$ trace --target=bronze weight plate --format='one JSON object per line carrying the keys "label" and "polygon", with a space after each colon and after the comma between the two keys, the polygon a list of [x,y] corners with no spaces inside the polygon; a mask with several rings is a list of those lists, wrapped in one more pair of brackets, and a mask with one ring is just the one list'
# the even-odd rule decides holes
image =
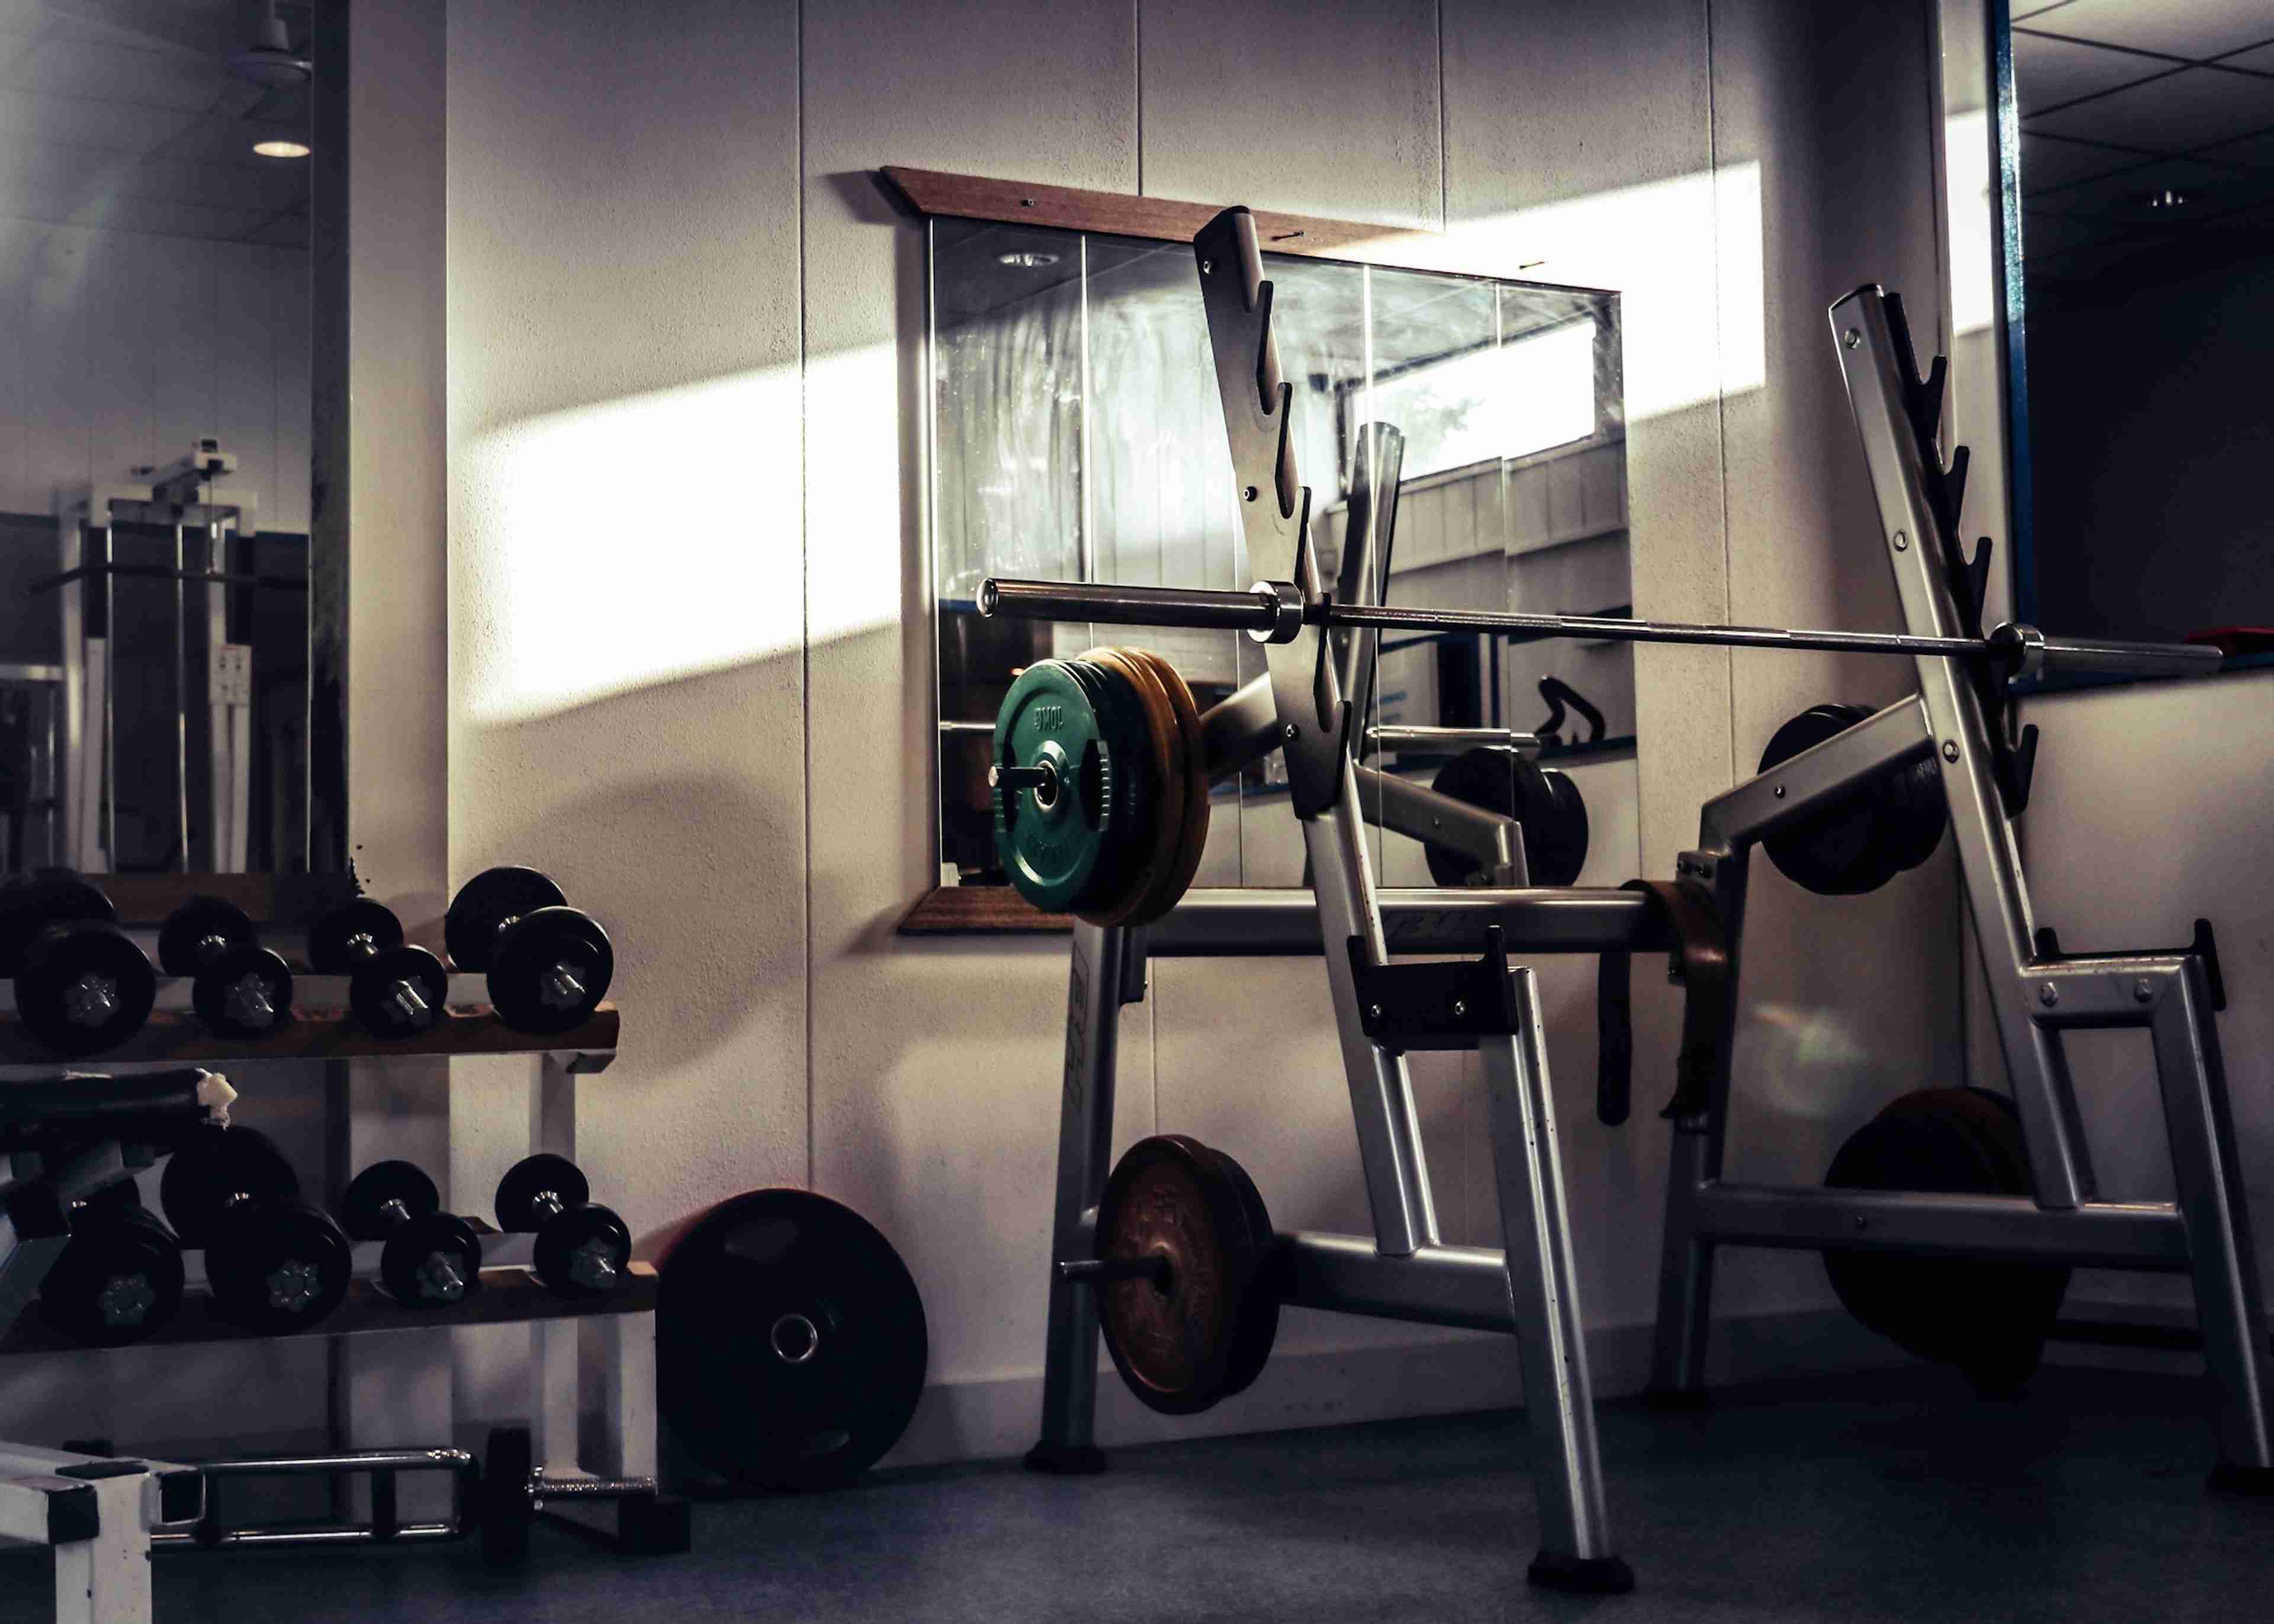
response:
{"label": "bronze weight plate", "polygon": [[1171,1135],[1142,1139],[1121,1157],[1109,1179],[1099,1207],[1096,1254],[1107,1259],[1167,1257],[1171,1267],[1168,1281],[1122,1280],[1102,1287],[1097,1305],[1101,1328],[1118,1372],[1141,1402],[1163,1414],[1189,1414],[1206,1410],[1233,1390],[1253,1335],[1248,1318],[1262,1261],[1238,1180],[1216,1154],[1189,1138]]}

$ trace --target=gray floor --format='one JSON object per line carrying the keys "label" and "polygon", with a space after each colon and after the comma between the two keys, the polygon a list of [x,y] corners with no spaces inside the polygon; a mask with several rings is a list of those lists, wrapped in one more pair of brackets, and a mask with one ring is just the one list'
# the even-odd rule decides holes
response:
{"label": "gray floor", "polygon": [[[1536,1545],[1520,1413],[1393,1423],[1123,1450],[1104,1478],[1054,1481],[1003,1464],[885,1474],[849,1492],[698,1505],[694,1555],[635,1562],[547,1529],[526,1572],[490,1572],[471,1547],[160,1556],[156,1624],[331,1620],[634,1624],[634,1620],[1600,1620],[1608,1621],[2061,1620],[2063,1624],[2274,1619],[2274,1502],[2211,1496],[2202,1482],[2211,1455],[2198,1380],[2077,1370],[2044,1372],[2018,1403],[1984,1403],[1939,1372],[1908,1371],[1723,1392],[1708,1415],[1675,1417],[1607,1405],[1602,1431],[1612,1519],[1641,1588],[1626,1598],[1576,1598],[1529,1591],[1520,1576]],[[45,1618],[45,1553],[0,1559],[0,1619]]]}

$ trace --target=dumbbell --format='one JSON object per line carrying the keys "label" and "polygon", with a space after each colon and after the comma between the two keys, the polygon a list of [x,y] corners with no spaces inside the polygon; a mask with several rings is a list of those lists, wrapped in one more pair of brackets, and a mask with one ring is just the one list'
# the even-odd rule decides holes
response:
{"label": "dumbbell", "polygon": [[117,908],[98,887],[74,875],[55,873],[24,880],[0,891],[0,973],[13,976],[19,1019],[35,1041],[61,1054],[89,1056],[123,1043],[142,1027],[155,1003],[157,976],[147,955],[117,923]]}
{"label": "dumbbell", "polygon": [[605,1295],[627,1284],[631,1243],[628,1228],[615,1211],[590,1200],[589,1182],[572,1162],[554,1154],[538,1153],[509,1168],[498,1186],[494,1204],[500,1228],[508,1232],[535,1232],[533,1267],[539,1281],[558,1295],[576,1297]]}
{"label": "dumbbell", "polygon": [[590,1018],[605,996],[614,973],[613,946],[600,925],[588,914],[566,906],[565,895],[549,877],[530,868],[500,867],[485,870],[462,886],[445,916],[445,942],[452,961],[459,968],[486,973],[491,1001],[501,1020],[518,1031],[553,1034],[570,1030]]}
{"label": "dumbbell", "polygon": [[430,1029],[442,1019],[448,990],[448,975],[440,959],[425,949],[404,944],[402,924],[391,909],[368,898],[356,898],[314,922],[308,934],[307,954],[311,967],[320,974],[349,975],[350,1009],[363,1026],[377,1038],[394,1040],[411,1039]]}
{"label": "dumbbell", "polygon": [[133,1180],[122,1179],[72,1207],[70,1239],[39,1287],[42,1317],[80,1344],[99,1347],[125,1346],[154,1334],[174,1317],[184,1297],[184,1271],[181,1244],[172,1231],[140,1204]]}
{"label": "dumbbell", "polygon": [[219,1313],[251,1329],[272,1335],[298,1330],[320,1321],[343,1299],[351,1275],[352,1259],[347,1237],[320,1209],[300,1199],[297,1177],[273,1141],[252,1128],[232,1126],[203,1128],[184,1140],[169,1159],[161,1179],[161,1202],[167,1218],[185,1245],[204,1247],[208,1282]]}
{"label": "dumbbell", "polygon": [[159,965],[169,975],[192,977],[192,1006],[207,1029],[223,1037],[263,1037],[290,1018],[294,983],[289,967],[280,955],[260,945],[256,924],[240,907],[222,898],[201,895],[184,903],[162,924],[157,941]]}
{"label": "dumbbell", "polygon": [[341,1198],[340,1220],[348,1235],[359,1241],[384,1241],[380,1267],[381,1283],[400,1304],[413,1308],[443,1308],[460,1301],[480,1286],[481,1246],[477,1233],[464,1219],[442,1212],[439,1190],[426,1172],[407,1161],[388,1159],[368,1166],[350,1183]]}

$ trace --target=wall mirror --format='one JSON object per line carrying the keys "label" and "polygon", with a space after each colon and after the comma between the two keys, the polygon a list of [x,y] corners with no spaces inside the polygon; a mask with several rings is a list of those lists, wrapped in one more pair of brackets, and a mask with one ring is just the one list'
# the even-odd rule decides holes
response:
{"label": "wall mirror", "polygon": [[26,0],[0,11],[0,870],[62,865],[93,873],[290,871],[308,867],[310,697],[312,8],[153,0]]}
{"label": "wall mirror", "polygon": [[2020,274],[2006,275],[2016,605],[2019,618],[2083,635],[2162,640],[2214,635],[2232,657],[2274,658],[2274,637],[2235,628],[2274,627],[2274,522],[2263,496],[2264,471],[2274,461],[2274,415],[2264,386],[2274,361],[2274,8],[2217,0],[2014,0],[1992,8],[1992,49],[2011,69],[1999,76],[2006,243],[2020,244]]}
{"label": "wall mirror", "polygon": [[[993,718],[1015,672],[1038,658],[1073,655],[1099,643],[1143,643],[1175,663],[1204,709],[1263,670],[1261,649],[1243,635],[982,620],[973,599],[988,575],[1234,589],[1249,584],[1198,279],[1187,243],[937,216],[928,219],[932,544],[941,733],[938,837],[944,885],[998,884],[986,771]],[[1618,298],[1605,292],[1267,252],[1281,364],[1294,386],[1293,432],[1324,573],[1335,576],[1365,425],[1395,424],[1405,438],[1393,545],[1378,601],[1626,614],[1630,602]],[[1629,645],[1457,635],[1389,636],[1378,650],[1366,725],[1537,727],[1547,717],[1543,677],[1580,696],[1600,724],[1572,708],[1543,760],[1630,759],[1635,695]],[[1275,760],[1216,790],[1200,885],[1286,886],[1302,882],[1303,853]],[[1394,836],[1378,853],[1389,883],[1428,883],[1419,846]],[[1391,749],[1382,764],[1427,782],[1446,757]]]}

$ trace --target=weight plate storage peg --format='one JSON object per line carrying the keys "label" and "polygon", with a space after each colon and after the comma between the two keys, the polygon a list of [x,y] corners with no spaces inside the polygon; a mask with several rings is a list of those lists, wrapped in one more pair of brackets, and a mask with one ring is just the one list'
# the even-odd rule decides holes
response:
{"label": "weight plate storage peg", "polygon": [[185,1288],[181,1244],[162,1222],[139,1204],[132,1181],[121,1181],[113,1190],[75,1208],[69,1242],[40,1286],[42,1317],[75,1341],[88,1346],[117,1347],[140,1341],[162,1328],[177,1312]]}
{"label": "weight plate storage peg", "polygon": [[[1948,816],[1938,765],[1931,756],[1848,791],[1832,804],[1772,831],[1761,842],[1772,861],[1788,878],[1815,894],[1830,896],[1865,894],[1925,861],[1939,846]],[[1859,705],[1820,704],[1786,722],[1773,737],[1761,757],[1759,771],[1768,771],[1868,718],[1871,712]]]}
{"label": "weight plate storage peg", "polygon": [[904,1432],[920,1395],[928,1358],[927,1318],[914,1280],[890,1242],[858,1213],[802,1189],[771,1189],[738,1195],[686,1222],[661,1250],[658,1308],[659,1402],[674,1436],[697,1462],[725,1477],[748,1486],[810,1490],[847,1484],[884,1455]]}
{"label": "weight plate storage peg", "polygon": [[0,973],[13,975],[19,1021],[34,1039],[57,1054],[80,1057],[115,1048],[140,1030],[155,1004],[156,972],[141,949],[116,923],[116,908],[100,889],[75,876],[58,873],[26,881],[0,891]]}
{"label": "weight plate storage peg", "polygon": [[1164,1414],[1192,1414],[1208,1409],[1253,1380],[1267,1358],[1277,1324],[1278,1297],[1269,1266],[1273,1248],[1259,1196],[1251,1206],[1241,1172],[1224,1155],[1184,1135],[1141,1139],[1116,1163],[1098,1207],[1095,1255],[1108,1267],[1163,1260],[1150,1274],[1123,1274],[1100,1282],[1097,1308],[1102,1334],[1118,1372],[1141,1402]]}
{"label": "weight plate storage peg", "polygon": [[256,924],[241,908],[222,898],[197,897],[182,905],[162,924],[157,943],[160,966],[169,975],[192,978],[192,1004],[206,1029],[226,1038],[257,1038],[267,1034],[290,1017],[293,984],[290,968],[280,956],[260,946]]}
{"label": "weight plate storage peg", "polygon": [[480,1288],[481,1248],[478,1234],[463,1218],[442,1212],[439,1190],[431,1177],[414,1164],[399,1159],[372,1163],[352,1179],[340,1198],[340,1226],[355,1240],[384,1242],[380,1262],[380,1282],[395,1299],[408,1307],[427,1309],[447,1308]]}
{"label": "weight plate storage peg", "polygon": [[185,1245],[204,1247],[207,1278],[216,1309],[224,1317],[259,1333],[281,1334],[304,1329],[326,1317],[345,1297],[352,1271],[351,1252],[345,1234],[320,1209],[299,1199],[297,1177],[272,1140],[251,1127],[206,1127],[187,1137],[169,1159],[161,1180],[161,1201],[167,1218]]}
{"label": "weight plate storage peg", "polygon": [[[1843,1304],[1861,1322],[1924,1360],[1956,1365],[1985,1394],[2010,1394],[2035,1371],[2068,1284],[2070,1267],[2054,1263],[1841,1249],[1824,1252],[1826,1272]],[[2007,1097],[1971,1087],[1920,1090],[1897,1098],[1844,1143],[1827,1173],[1826,1184],[1837,1188],[2018,1196],[2030,1193],[2029,1174],[2017,1111]]]}
{"label": "weight plate storage peg", "polygon": [[588,1181],[574,1163],[561,1156],[542,1153],[528,1157],[508,1170],[497,1188],[494,1205],[500,1228],[506,1232],[535,1232],[533,1267],[538,1280],[555,1294],[569,1297],[602,1296],[628,1284],[631,1243],[629,1229],[615,1211],[591,1200]]}
{"label": "weight plate storage peg", "polygon": [[614,975],[613,945],[603,928],[588,914],[568,906],[562,891],[546,876],[528,867],[497,867],[480,873],[461,888],[445,916],[445,944],[453,963],[462,969],[486,972],[492,1004],[501,1019],[517,1031],[553,1034],[570,1030],[590,1018],[605,996]]}

